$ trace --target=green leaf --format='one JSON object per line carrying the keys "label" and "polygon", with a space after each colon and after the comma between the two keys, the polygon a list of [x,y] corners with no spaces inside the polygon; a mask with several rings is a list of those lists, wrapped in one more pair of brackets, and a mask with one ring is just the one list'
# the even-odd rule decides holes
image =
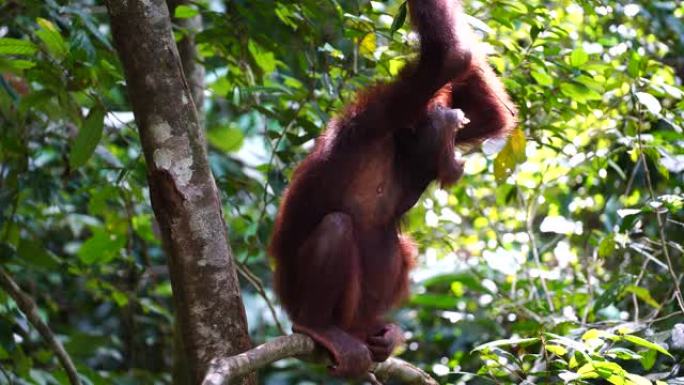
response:
{"label": "green leaf", "polygon": [[493,294],[486,288],[482,286],[481,281],[470,274],[466,273],[445,273],[432,276],[424,280],[418,281],[421,285],[427,288],[432,286],[450,284],[453,282],[458,282],[464,285],[467,289],[486,292]]}
{"label": "green leaf", "polygon": [[68,48],[66,43],[58,30],[53,23],[48,20],[38,17],[37,22],[41,28],[36,32],[36,36],[41,40],[50,54],[57,59],[61,59],[65,57],[68,52]]}
{"label": "green leaf", "polygon": [[614,281],[596,300],[594,304],[594,311],[597,311],[615,302],[620,298],[626,287],[634,282],[635,278],[634,276],[629,274],[625,274]]}
{"label": "green leaf", "polygon": [[26,56],[35,54],[38,50],[38,47],[33,43],[31,41],[12,38],[0,38],[0,55],[26,55]]}
{"label": "green leaf", "polygon": [[209,142],[215,147],[225,152],[235,152],[241,148],[244,140],[244,133],[239,128],[235,127],[226,126],[224,127],[216,128],[209,130],[208,135]]}
{"label": "green leaf", "polygon": [[506,339],[498,340],[483,344],[478,346],[473,349],[473,351],[480,351],[496,347],[516,345],[522,345],[534,343],[539,342],[541,338],[535,337],[530,338],[525,338],[519,339],[521,338]]}
{"label": "green leaf", "polygon": [[558,356],[563,356],[568,352],[566,348],[562,346],[558,345],[548,344],[545,347],[546,350]]}
{"label": "green leaf", "polygon": [[69,159],[71,168],[75,169],[85,164],[94,152],[102,136],[105,112],[103,108],[98,106],[91,109],[80,130],[72,146]]}
{"label": "green leaf", "polygon": [[531,71],[531,75],[535,80],[536,82],[543,86],[549,86],[553,85],[553,78],[549,75],[544,70],[538,69],[532,72]]}
{"label": "green leaf", "polygon": [[576,48],[578,49],[573,50],[570,56],[570,64],[575,67],[580,67],[588,61],[589,57],[587,53],[581,48]]}
{"label": "green leaf", "polygon": [[458,281],[453,281],[450,286],[452,293],[457,297],[462,297],[465,293],[465,286],[462,282]]}
{"label": "green leaf", "polygon": [[620,231],[623,232],[630,230],[635,223],[642,217],[642,214],[640,210],[632,210],[626,215],[622,216],[622,222],[620,225]]}
{"label": "green leaf", "polygon": [[516,1],[505,1],[504,3],[508,6],[510,11],[522,14],[526,14],[528,13],[528,9],[522,2]]}
{"label": "green leaf", "polygon": [[662,107],[660,103],[657,98],[650,94],[645,92],[637,92],[635,95],[640,103],[647,108],[649,112],[650,112],[654,115],[659,115],[662,110]]}
{"label": "green leaf", "polygon": [[510,150],[508,145],[496,156],[494,163],[494,174],[496,179],[498,183],[503,183],[506,179],[512,173],[515,168],[515,159]]}
{"label": "green leaf", "polygon": [[669,170],[663,165],[662,158],[662,154],[655,148],[650,147],[642,149],[647,156],[654,164],[661,175],[667,179],[669,179]]}
{"label": "green leaf", "polygon": [[199,10],[195,7],[191,5],[187,5],[183,4],[182,5],[178,5],[175,9],[174,13],[174,17],[178,19],[186,19],[191,18],[199,14]]}
{"label": "green leaf", "polygon": [[648,379],[642,376],[636,374],[630,373],[626,373],[626,376],[629,381],[625,382],[629,385],[652,385],[652,382]]}
{"label": "green leaf", "polygon": [[16,59],[14,60],[0,60],[0,67],[6,67],[13,70],[19,70],[17,71],[28,69],[35,67],[37,63],[27,60]]}
{"label": "green leaf", "polygon": [[172,294],[172,287],[170,282],[166,281],[162,282],[160,282],[153,290],[154,294],[163,297],[167,298],[171,298]]}
{"label": "green leaf", "polygon": [[114,301],[119,307],[123,307],[127,305],[129,301],[128,296],[123,292],[116,290],[118,291],[114,291],[111,293],[111,297]]}
{"label": "green leaf", "polygon": [[526,160],[526,155],[525,151],[526,147],[526,139],[522,130],[517,127],[512,133],[506,145],[494,160],[494,172],[496,180],[501,184],[512,173],[516,165],[522,163]]}
{"label": "green leaf", "polygon": [[615,336],[613,334],[599,329],[590,329],[583,334],[581,338],[584,341],[601,338],[606,338]]}
{"label": "green leaf", "polygon": [[658,352],[654,350],[648,350],[641,353],[642,357],[640,360],[640,362],[643,368],[648,371],[652,369],[655,364],[656,361],[658,356]]}
{"label": "green leaf", "polygon": [[338,59],[344,59],[345,55],[344,54],[341,50],[336,48],[328,42],[327,42],[320,47],[319,46],[319,51],[328,53],[331,57]]}
{"label": "green leaf", "polygon": [[585,85],[578,82],[567,82],[560,85],[562,93],[566,96],[575,101],[579,103],[585,103],[588,101],[597,100],[601,100],[602,96],[596,91],[591,89]]}
{"label": "green leaf", "polygon": [[292,5],[288,6],[280,2],[278,2],[275,9],[275,14],[282,22],[290,27],[294,30],[298,29],[300,25],[298,24],[301,20],[301,16],[295,9],[291,9]]}
{"label": "green leaf", "polygon": [[458,299],[454,297],[449,295],[429,294],[420,294],[418,295],[413,295],[410,300],[411,304],[442,309],[454,309],[458,304]]}
{"label": "green leaf", "polygon": [[595,361],[591,363],[595,373],[596,373],[601,377],[605,379],[609,382],[615,385],[627,385],[627,382],[625,381],[625,377],[627,373],[619,364],[613,362],[601,361]]}
{"label": "green leaf", "polygon": [[660,308],[660,304],[653,298],[649,290],[646,288],[630,285],[624,290],[627,292],[633,293],[640,299],[649,305],[655,308]]}
{"label": "green leaf", "polygon": [[582,84],[590,89],[599,93],[603,93],[604,91],[602,84],[595,79],[595,78],[582,74],[583,75],[576,76],[573,80],[578,83]]}
{"label": "green leaf", "polygon": [[390,75],[395,76],[399,73],[406,64],[406,61],[399,58],[394,58],[389,60],[389,71]]}
{"label": "green leaf", "polygon": [[666,349],[661,346],[657,344],[636,336],[632,335],[625,335],[621,337],[627,341],[639,346],[655,351],[659,352],[669,357],[675,359]]}
{"label": "green leaf", "polygon": [[622,360],[640,360],[643,358],[641,354],[636,353],[631,350],[624,348],[616,347],[618,348],[613,348],[606,351],[605,355],[612,358],[616,358]]}
{"label": "green leaf", "polygon": [[395,17],[391,26],[390,30],[390,34],[393,34],[403,26],[407,17],[407,1],[404,1],[399,8],[398,13]]}
{"label": "green leaf", "polygon": [[54,254],[45,249],[43,245],[39,241],[31,239],[24,239],[22,238],[18,246],[17,253],[22,260],[29,263],[33,267],[38,267],[53,270],[59,267],[60,261]]}
{"label": "green leaf", "polygon": [[88,265],[97,264],[104,264],[110,262],[117,256],[119,251],[125,244],[125,237],[102,230],[99,230],[94,233],[92,237],[87,240],[82,244],[77,253],[80,261]]}
{"label": "green leaf", "polygon": [[635,79],[639,77],[640,73],[641,66],[643,61],[641,56],[635,51],[632,51],[628,62],[627,69],[628,74],[630,77]]}
{"label": "green leaf", "polygon": [[359,50],[360,54],[364,56],[372,59],[375,52],[377,46],[376,41],[376,37],[375,33],[367,33],[359,43]]}
{"label": "green leaf", "polygon": [[615,249],[616,245],[614,234],[609,234],[602,239],[599,245],[598,249],[598,253],[599,257],[604,258],[610,257]]}
{"label": "green leaf", "polygon": [[526,159],[526,139],[524,133],[520,128],[515,128],[511,134],[509,141],[513,155],[517,163],[523,163]]}
{"label": "green leaf", "polygon": [[494,163],[494,174],[496,179],[498,183],[503,183],[509,175],[510,176],[515,168],[515,159],[508,145],[496,156]]}
{"label": "green leaf", "polygon": [[248,43],[248,49],[257,65],[262,69],[265,74],[270,74],[275,70],[277,65],[274,53],[267,50],[263,48],[258,44],[254,41],[250,39]]}

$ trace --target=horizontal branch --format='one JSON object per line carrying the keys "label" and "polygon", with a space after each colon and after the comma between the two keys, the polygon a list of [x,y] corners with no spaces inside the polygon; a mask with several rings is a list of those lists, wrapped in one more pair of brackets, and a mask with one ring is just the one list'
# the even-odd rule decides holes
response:
{"label": "horizontal branch", "polygon": [[[274,339],[245,352],[231,357],[215,358],[211,363],[202,385],[221,385],[228,384],[231,379],[242,377],[276,361],[287,358],[313,355],[316,351],[316,343],[309,337],[302,334],[293,334],[286,336],[282,336]],[[369,374],[369,379],[376,384],[390,379],[409,385],[437,385],[439,384],[424,371],[407,362],[397,358],[390,358],[384,362],[373,365]]]}

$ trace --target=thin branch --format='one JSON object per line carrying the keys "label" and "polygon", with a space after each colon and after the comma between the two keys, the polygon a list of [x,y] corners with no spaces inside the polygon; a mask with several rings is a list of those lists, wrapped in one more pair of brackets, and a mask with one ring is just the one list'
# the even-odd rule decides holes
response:
{"label": "thin branch", "polygon": [[[666,304],[670,302],[675,300],[677,295],[676,291],[674,287],[672,287],[665,296],[665,299],[662,304],[655,309],[652,314],[646,322],[650,325],[657,320],[667,319],[669,316],[658,318],[660,313],[664,309]],[[675,315],[680,314],[684,314],[684,311],[676,311],[678,312],[670,313]],[[682,280],[682,275],[680,275],[678,280]]]}
{"label": "thin branch", "polygon": [[19,286],[9,274],[4,269],[0,268],[0,287],[15,301],[30,323],[34,326],[41,336],[48,344],[53,351],[64,368],[71,384],[74,385],[81,385],[77,370],[72,360],[64,348],[60,341],[58,341],[54,334],[47,324],[40,318],[37,305],[30,296],[23,292]]}
{"label": "thin branch", "polygon": [[650,326],[654,323],[660,322],[671,318],[684,315],[684,311],[677,311],[672,313],[671,313],[661,317],[652,319],[647,322]]}
{"label": "thin branch", "polygon": [[[662,217],[662,213],[659,207],[655,207],[655,211],[662,250],[667,264],[668,270],[672,278],[675,291],[675,296],[680,309],[684,312],[684,296],[682,293],[670,254],[667,239],[665,233],[665,222]],[[637,128],[637,142],[640,158],[643,164],[646,181],[651,201],[656,203],[656,195],[654,190],[651,176],[643,146],[642,138],[641,134],[643,122],[640,105],[635,99],[634,92],[632,98],[637,110],[639,118]]]}
{"label": "thin branch", "polygon": [[274,306],[272,302],[269,298],[262,283],[260,279],[252,273],[247,266],[242,263],[237,263],[236,266],[240,274],[251,284],[266,303],[275,324],[277,328],[281,334],[285,334],[285,331],[278,317]]}
{"label": "thin branch", "polygon": [[536,193],[531,195],[526,212],[527,213],[526,224],[526,230],[530,241],[530,245],[535,264],[539,272],[539,277],[541,285],[545,295],[546,300],[551,311],[554,312],[555,308],[553,302],[545,277],[543,275],[542,266],[539,249],[536,240],[533,229],[533,223],[536,212],[536,203],[538,195]]}
{"label": "thin branch", "polygon": [[[297,108],[294,112],[291,119],[285,126],[282,132],[281,132],[272,148],[271,155],[268,162],[266,177],[262,198],[262,206],[256,223],[261,223],[265,216],[269,203],[268,194],[268,190],[270,186],[269,175],[273,168],[276,160],[277,150],[280,144],[285,137],[289,130],[293,128],[311,93],[310,91],[305,98],[300,102]],[[249,257],[248,253],[240,263],[245,264]],[[256,240],[260,242],[259,236]]]}
{"label": "thin branch", "polygon": [[558,234],[550,241],[539,248],[539,254],[542,255],[549,251],[555,246],[562,240],[567,236],[564,234]]}
{"label": "thin branch", "polygon": [[1,363],[0,364],[0,371],[6,379],[9,382],[6,382],[10,385],[15,385],[14,376],[7,372]]}
{"label": "thin branch", "polygon": [[[201,13],[192,17],[178,19],[174,17],[173,22],[179,28],[183,38],[177,42],[177,46],[183,69],[183,73],[191,92],[193,101],[198,112],[201,118],[202,114],[204,101],[204,86],[205,70],[203,64],[198,62],[197,53],[196,36],[203,28],[203,22]],[[180,5],[188,5],[192,3],[187,0],[167,0],[170,16],[174,15],[176,7]]]}
{"label": "thin branch", "polygon": [[[651,259],[646,258],[642,264],[639,274],[634,284],[634,285],[638,287],[646,272]],[[634,322],[637,323],[639,322],[639,309],[638,298],[636,294],[632,292],[632,300],[635,308],[634,315]]]}
{"label": "thin branch", "polygon": [[[530,309],[524,302],[518,301],[515,298],[515,290],[512,290],[510,294],[503,291],[490,294],[497,295],[509,302],[503,306],[510,306],[512,312],[518,312],[526,315],[537,323],[542,324],[544,323],[543,318]],[[452,242],[451,237],[445,236],[443,239],[444,244],[455,254],[457,250]],[[487,278],[476,270],[471,268],[466,270],[465,272],[469,273],[476,277],[478,280],[482,281]],[[515,284],[515,280],[513,285]]]}
{"label": "thin branch", "polygon": [[623,195],[627,197],[630,195],[634,182],[636,176],[640,167],[642,161],[641,158],[639,158],[633,169],[627,184],[625,191]]}
{"label": "thin branch", "polygon": [[[244,376],[272,363],[286,358],[312,355],[316,352],[317,346],[311,338],[302,334],[294,334],[286,336],[282,336],[274,339],[243,353],[231,357],[215,358],[211,363],[208,371],[201,385],[226,385],[232,379]],[[383,362],[374,365],[366,379],[376,384],[382,384],[389,379],[410,385],[438,385],[438,383],[424,371],[398,358],[391,358]]]}
{"label": "thin branch", "polygon": [[[588,292],[589,298],[588,304],[593,303],[595,297],[593,287],[593,277],[592,270],[595,266],[596,258],[597,254],[596,250],[593,251],[591,257],[588,256],[588,246],[585,242],[585,249],[584,258],[586,259],[586,263],[584,265],[585,272]],[[586,306],[581,320],[582,324],[586,324],[589,314],[591,310],[591,306]]]}

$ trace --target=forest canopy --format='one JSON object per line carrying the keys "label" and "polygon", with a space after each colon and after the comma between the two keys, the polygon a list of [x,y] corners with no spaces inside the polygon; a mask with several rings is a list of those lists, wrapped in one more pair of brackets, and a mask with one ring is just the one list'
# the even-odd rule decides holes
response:
{"label": "forest canopy", "polygon": [[[684,98],[684,5],[680,1],[620,0],[462,0],[469,23],[483,42],[492,66],[520,111],[510,139],[490,141],[465,156],[465,176],[448,190],[433,184],[403,220],[400,229],[414,238],[420,254],[411,278],[411,297],[390,315],[404,330],[405,343],[394,354],[427,372],[440,384],[684,384]],[[155,218],[153,182],[140,125],[144,105],[131,96],[132,76],[114,41],[111,9],[101,0],[0,0],[0,384],[74,384],[64,359],[68,357],[83,384],[189,384],[181,374],[184,362],[176,317],[183,302],[173,298],[186,282],[172,282],[163,218]],[[254,346],[290,331],[291,324],[275,297],[267,247],[280,201],[298,163],[307,155],[326,123],[368,86],[393,77],[416,55],[418,39],[412,31],[405,1],[168,0],[171,26],[198,123],[197,131],[218,191],[232,259],[227,267],[237,269],[248,334]],[[260,368],[258,384],[347,383],[330,377],[324,365],[288,359]],[[238,317],[231,309],[205,309],[227,319]]]}

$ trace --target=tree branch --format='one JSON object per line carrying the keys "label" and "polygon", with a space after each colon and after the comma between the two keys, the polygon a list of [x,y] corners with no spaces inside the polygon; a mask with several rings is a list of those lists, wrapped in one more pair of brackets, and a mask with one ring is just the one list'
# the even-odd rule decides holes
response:
{"label": "tree branch", "polygon": [[[311,338],[302,334],[294,334],[286,336],[282,336],[274,339],[243,353],[229,357],[216,358],[212,361],[201,385],[221,385],[228,384],[231,379],[240,378],[276,361],[287,358],[293,357],[314,355],[317,351],[317,346]],[[382,363],[375,364],[368,376],[371,382],[381,383],[390,379],[409,385],[437,385],[439,384],[424,371],[403,360],[396,358],[391,358]]]}
{"label": "tree branch", "polygon": [[46,323],[40,318],[37,305],[30,296],[23,292],[19,286],[9,274],[4,269],[0,268],[0,287],[15,301],[30,323],[34,326],[41,336],[48,344],[53,351],[64,368],[71,384],[76,385],[81,384],[75,365],[63,346]]}

